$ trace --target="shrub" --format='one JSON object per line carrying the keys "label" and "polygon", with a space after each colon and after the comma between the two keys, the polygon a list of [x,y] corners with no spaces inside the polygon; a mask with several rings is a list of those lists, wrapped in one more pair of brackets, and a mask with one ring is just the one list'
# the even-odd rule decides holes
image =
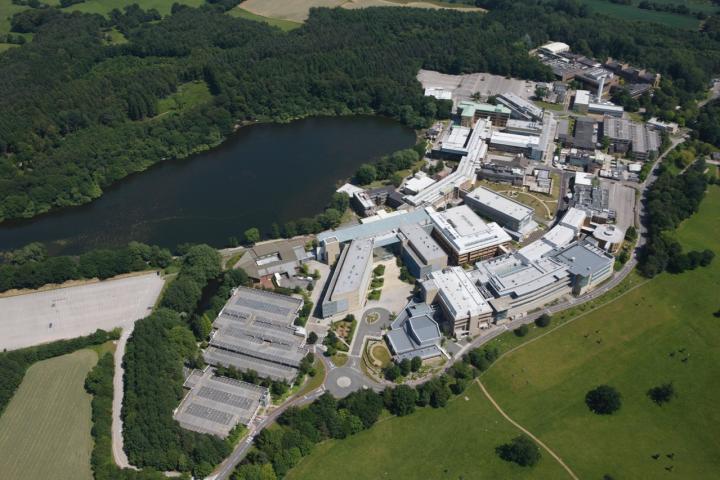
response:
{"label": "shrub", "polygon": [[411,371],[415,372],[419,371],[422,366],[422,359],[418,356],[416,356],[412,358],[411,363]]}
{"label": "shrub", "polygon": [[590,391],[586,395],[585,402],[589,409],[593,412],[600,415],[608,415],[613,413],[621,407],[621,396],[619,392],[611,386],[605,385],[601,385]]}
{"label": "shrub", "polygon": [[534,442],[527,436],[523,435],[514,438],[511,442],[496,447],[496,452],[500,458],[506,461],[515,463],[521,466],[534,466],[540,460],[541,456],[540,450]]}

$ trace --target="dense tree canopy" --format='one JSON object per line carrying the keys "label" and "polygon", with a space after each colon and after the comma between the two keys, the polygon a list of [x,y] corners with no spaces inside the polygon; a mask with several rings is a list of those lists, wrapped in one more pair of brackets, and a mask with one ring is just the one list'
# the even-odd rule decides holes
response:
{"label": "dense tree canopy", "polygon": [[[234,125],[247,121],[284,121],[315,114],[375,113],[390,116],[417,128],[447,114],[447,103],[424,96],[415,76],[420,67],[455,73],[481,71],[534,79],[551,79],[548,69],[526,55],[529,49],[550,39],[568,42],[575,51],[603,58],[611,56],[659,71],[667,79],[646,107],[673,115],[678,101],[687,111],[720,64],[720,44],[712,33],[683,31],[640,22],[632,24],[591,14],[570,0],[506,2],[495,0],[488,15],[414,9],[314,9],[304,26],[287,34],[262,23],[224,16],[224,4],[195,9],[175,5],[173,14],[157,22],[155,13],[132,7],[107,18],[46,8],[16,17],[15,28],[35,31],[33,41],[0,56],[0,201],[0,219],[30,217],[53,208],[87,202],[96,197],[112,182],[163,159],[182,157],[215,145],[232,132]],[[158,115],[158,100],[174,93],[182,83],[205,80],[213,100],[167,115]],[[125,33],[128,43],[108,46],[105,33],[111,26]]]}

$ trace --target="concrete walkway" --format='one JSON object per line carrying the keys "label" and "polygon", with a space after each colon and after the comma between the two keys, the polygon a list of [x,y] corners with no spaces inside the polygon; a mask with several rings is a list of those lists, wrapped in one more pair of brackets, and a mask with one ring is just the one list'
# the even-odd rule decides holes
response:
{"label": "concrete walkway", "polygon": [[566,471],[573,480],[579,480],[579,478],[565,462],[552,450],[538,438],[529,431],[509,417],[500,407],[486,389],[485,387],[478,378],[476,381],[487,398],[498,412],[510,423],[529,437],[549,453]]}

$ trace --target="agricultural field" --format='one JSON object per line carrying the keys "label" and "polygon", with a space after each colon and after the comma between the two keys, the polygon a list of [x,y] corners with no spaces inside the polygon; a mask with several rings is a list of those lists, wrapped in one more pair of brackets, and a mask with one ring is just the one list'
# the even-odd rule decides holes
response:
{"label": "agricultural field", "polygon": [[243,8],[241,8],[243,4],[241,4],[227,12],[230,15],[234,17],[255,21],[267,23],[271,26],[276,27],[284,31],[289,31],[300,27],[302,23],[278,18],[267,17],[255,14]]}
{"label": "agricultural field", "polygon": [[[717,292],[720,286],[720,264],[716,259],[711,266],[677,275],[663,274],[612,303],[502,358],[481,379],[505,412],[553,448],[581,478],[601,478],[605,473],[620,478],[655,478],[669,474],[666,467],[678,478],[715,478],[720,468],[720,417],[716,404],[720,389],[720,332],[712,313],[720,308]],[[683,224],[676,236],[687,249],[711,249],[720,254],[720,218],[716,215],[720,205],[720,188],[712,186],[698,213]],[[610,384],[623,395],[623,405],[617,413],[608,417],[591,414],[583,402],[585,392],[600,384]],[[646,393],[649,388],[672,381],[677,397],[661,407],[651,402]]]}
{"label": "agricultural field", "polygon": [[[639,8],[633,5],[625,5],[612,3],[607,0],[579,0],[581,4],[587,5],[592,12],[598,13],[627,20],[636,21],[646,21],[672,27],[697,30],[701,22],[692,16],[679,15],[674,13],[645,10]],[[689,2],[688,5],[693,10],[702,10]],[[660,3],[682,3],[674,0],[671,2],[657,2]]]}
{"label": "agricultural field", "polygon": [[516,436],[520,433],[496,412],[474,383],[460,396],[453,399],[445,409],[424,408],[405,418],[391,417],[382,420],[370,429],[343,440],[331,440],[318,445],[310,456],[306,457],[286,476],[286,480],[335,480],[340,472],[354,480],[366,480],[384,478],[396,480],[435,479],[441,480],[510,478],[517,479],[545,478],[552,479],[565,478],[564,470],[546,454],[533,469],[523,468],[500,460],[493,452],[496,446]]}
{"label": "agricultural field", "polygon": [[352,9],[379,6],[403,6],[421,8],[450,8],[461,9],[465,11],[483,11],[482,9],[452,4],[446,2],[430,0],[426,1],[386,0],[298,0],[291,2],[284,0],[247,0],[241,4],[242,9],[261,17],[281,19],[297,22],[304,22],[307,18],[311,7],[326,7],[330,8],[339,7]]}
{"label": "agricultural field", "polygon": [[86,349],[34,364],[29,368],[23,381],[0,419],[0,479],[20,479],[89,480],[93,478],[90,466],[90,458],[93,442],[91,435],[91,396],[84,391],[84,378],[97,361],[98,355],[91,349]]}

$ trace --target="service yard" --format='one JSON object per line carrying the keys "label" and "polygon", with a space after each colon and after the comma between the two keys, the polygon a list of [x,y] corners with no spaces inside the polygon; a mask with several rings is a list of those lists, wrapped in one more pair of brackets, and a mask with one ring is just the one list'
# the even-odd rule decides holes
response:
{"label": "service yard", "polygon": [[0,349],[12,350],[62,339],[72,338],[89,334],[98,329],[110,330],[146,316],[154,305],[163,287],[164,278],[153,272],[147,274],[103,281],[84,285],[37,292],[0,299]]}

